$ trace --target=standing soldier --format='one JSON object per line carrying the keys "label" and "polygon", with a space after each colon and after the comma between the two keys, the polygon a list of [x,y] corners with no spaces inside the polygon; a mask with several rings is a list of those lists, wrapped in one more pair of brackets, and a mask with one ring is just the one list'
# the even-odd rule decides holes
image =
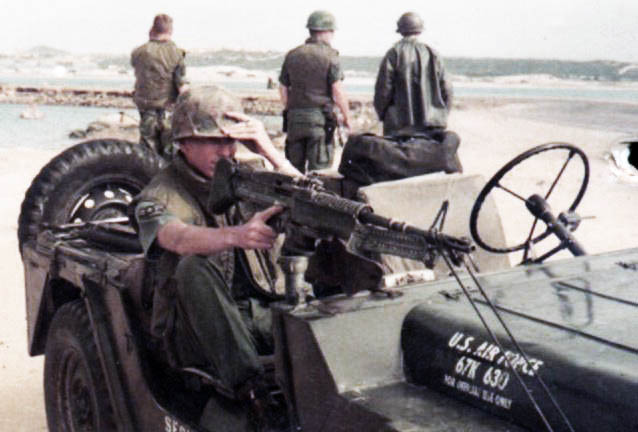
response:
{"label": "standing soldier", "polygon": [[185,77],[184,50],[178,48],[171,39],[172,33],[172,18],[165,14],[160,14],[154,17],[153,25],[149,33],[149,41],[135,49],[131,55],[131,63],[135,70],[136,79],[133,99],[140,113],[140,143],[152,149],[162,156],[169,159],[172,152],[170,146],[170,128],[167,117],[167,111],[175,101],[179,93],[186,84]]}
{"label": "standing soldier", "polygon": [[433,128],[438,129],[446,128],[448,115],[452,102],[452,87],[446,79],[443,65],[437,53],[424,43],[419,41],[418,37],[423,30],[423,20],[415,12],[408,12],[399,17],[397,30],[403,37],[386,54],[380,65],[375,87],[374,106],[379,117],[383,122],[383,135],[408,134],[426,131]]}
{"label": "standing soldier", "polygon": [[336,27],[335,17],[330,13],[323,11],[315,11],[308,17],[307,26],[311,36],[301,45],[288,52],[284,61],[279,79],[281,100],[285,108],[284,115],[284,126],[288,132],[285,150],[286,156],[298,170],[302,172],[330,167],[332,162],[333,152],[333,136],[337,123],[333,108],[335,104],[342,113],[344,126],[350,128],[348,101],[342,86],[343,74],[339,61],[338,52],[330,46]]}

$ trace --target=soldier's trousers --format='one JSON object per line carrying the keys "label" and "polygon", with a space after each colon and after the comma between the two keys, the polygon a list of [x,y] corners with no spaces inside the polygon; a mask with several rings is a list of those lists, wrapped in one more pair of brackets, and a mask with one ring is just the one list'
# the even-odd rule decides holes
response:
{"label": "soldier's trousers", "polygon": [[321,132],[302,137],[291,138],[290,134],[286,141],[285,150],[286,158],[302,173],[309,171],[327,168],[331,167],[333,156],[333,145],[325,143],[325,135],[321,129]]}
{"label": "soldier's trousers", "polygon": [[263,373],[258,356],[272,350],[271,316],[269,309],[254,299],[236,301],[232,298],[230,290],[217,270],[207,258],[202,256],[189,256],[181,259],[176,271],[175,278],[177,282],[177,306],[173,341],[176,353],[183,365],[194,365],[208,369],[215,375],[231,390],[235,390],[249,379]]}
{"label": "soldier's trousers", "polygon": [[151,149],[161,156],[164,156],[170,153],[170,126],[168,122],[165,109],[139,109],[140,119],[139,127],[140,135],[140,144]]}

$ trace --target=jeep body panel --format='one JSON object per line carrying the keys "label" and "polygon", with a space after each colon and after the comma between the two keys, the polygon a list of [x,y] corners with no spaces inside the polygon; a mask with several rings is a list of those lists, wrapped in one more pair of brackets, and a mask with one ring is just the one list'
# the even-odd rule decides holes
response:
{"label": "jeep body panel", "polygon": [[[494,376],[496,367],[505,372],[503,353],[497,352],[456,282],[450,279],[405,287],[400,298],[357,297],[297,310],[277,309],[275,329],[278,369],[284,390],[292,400],[296,416],[304,431],[365,430],[414,431],[516,431],[515,423],[536,430],[545,429],[512,373],[506,383]],[[591,430],[592,425],[602,425],[616,415],[617,430],[632,430],[638,418],[635,413],[636,353],[635,329],[629,323],[635,320],[638,292],[634,290],[638,279],[638,248],[593,256],[581,257],[480,275],[479,279],[530,357],[576,430]],[[515,366],[522,371],[555,430],[568,430],[550,406],[546,395],[534,385],[533,373],[519,361]],[[478,299],[480,308],[507,348],[514,354],[516,350],[502,334],[484,301]],[[458,367],[462,358],[470,358],[477,363],[475,367]],[[473,286],[468,274],[462,274],[462,282],[469,287]],[[501,421],[488,413],[510,420]],[[472,340],[457,335],[472,335]]]}
{"label": "jeep body panel", "polygon": [[201,430],[174,410],[170,410],[171,400],[160,401],[150,379],[148,369],[139,351],[144,344],[139,322],[131,322],[139,319],[133,312],[137,305],[140,286],[135,285],[143,278],[139,268],[135,268],[142,256],[135,254],[112,253],[90,245],[81,240],[65,241],[48,230],[39,235],[38,242],[26,242],[24,249],[24,262],[27,278],[27,306],[30,350],[32,355],[43,352],[48,324],[61,302],[72,300],[68,293],[56,299],[55,288],[72,286],[77,297],[82,298],[89,314],[90,321],[118,428],[121,431],[169,431],[192,432]]}

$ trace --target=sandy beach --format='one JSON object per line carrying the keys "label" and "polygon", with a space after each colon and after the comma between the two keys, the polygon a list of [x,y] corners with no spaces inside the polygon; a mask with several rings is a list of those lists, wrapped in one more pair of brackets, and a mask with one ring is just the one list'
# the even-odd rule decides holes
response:
{"label": "sandy beach", "polygon": [[[533,101],[503,102],[469,99],[461,100],[451,116],[449,128],[457,132],[462,139],[460,157],[466,173],[480,173],[487,179],[514,156],[536,145],[548,142],[568,142],[579,146],[589,157],[591,172],[589,188],[579,209],[580,214],[586,217],[576,234],[590,254],[638,246],[638,225],[634,222],[638,207],[638,184],[623,181],[613,174],[605,157],[611,145],[626,133],[632,118],[638,118],[638,105],[606,104],[588,104],[565,101]],[[27,353],[27,338],[23,272],[16,239],[17,220],[23,195],[35,174],[56,152],[49,150],[35,150],[21,147],[12,149],[0,149],[0,182],[3,186],[2,202],[0,206],[0,235],[4,249],[0,263],[0,279],[5,280],[3,300],[0,304],[0,383],[0,431],[37,431],[46,430],[42,382],[43,357],[30,358]],[[521,219],[526,212],[521,203],[506,196],[499,196],[497,202],[508,240],[521,234]],[[556,177],[556,171],[542,166],[535,168],[524,168],[513,183],[514,187],[543,186]],[[557,194],[557,198],[569,201],[576,179]],[[624,118],[624,128],[613,127],[613,122]]]}

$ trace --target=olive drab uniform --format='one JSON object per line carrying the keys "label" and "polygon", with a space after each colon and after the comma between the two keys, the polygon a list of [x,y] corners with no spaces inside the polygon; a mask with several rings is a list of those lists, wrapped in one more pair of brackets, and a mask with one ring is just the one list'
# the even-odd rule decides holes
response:
{"label": "olive drab uniform", "polygon": [[402,134],[410,134],[424,131],[430,128],[446,128],[449,111],[452,103],[452,88],[445,75],[443,64],[434,50],[419,41],[415,34],[404,37],[387,52],[380,65],[375,86],[374,107],[379,117],[383,122],[383,135]]}
{"label": "olive drab uniform", "polygon": [[326,121],[334,121],[333,115],[332,84],[344,78],[339,61],[338,52],[327,44],[310,37],[304,44],[288,52],[283,63],[279,79],[280,83],[288,88],[286,156],[300,172],[305,172],[307,162],[307,170],[326,168],[331,165],[333,154],[333,141],[327,140],[325,131]]}
{"label": "olive drab uniform", "polygon": [[158,232],[163,225],[176,218],[187,224],[202,226],[221,227],[241,223],[237,208],[225,215],[215,216],[207,211],[209,181],[196,172],[178,152],[170,164],[160,172],[132,203],[137,223],[140,240],[155,276],[151,329],[152,334],[160,342],[174,367],[194,366],[203,368],[219,378],[229,389],[234,390],[253,377],[263,373],[258,355],[272,354],[271,318],[267,305],[274,297],[266,295],[269,288],[255,290],[255,284],[263,284],[276,278],[273,267],[258,266],[253,251],[229,250],[209,256],[179,256],[158,246],[156,241]]}
{"label": "olive drab uniform", "polygon": [[135,71],[136,80],[134,90],[133,98],[140,114],[140,143],[151,148],[164,157],[171,153],[170,126],[167,117],[167,110],[175,102],[179,89],[185,82],[185,51],[179,48],[171,41],[151,40],[133,51],[131,55],[131,64]]}

